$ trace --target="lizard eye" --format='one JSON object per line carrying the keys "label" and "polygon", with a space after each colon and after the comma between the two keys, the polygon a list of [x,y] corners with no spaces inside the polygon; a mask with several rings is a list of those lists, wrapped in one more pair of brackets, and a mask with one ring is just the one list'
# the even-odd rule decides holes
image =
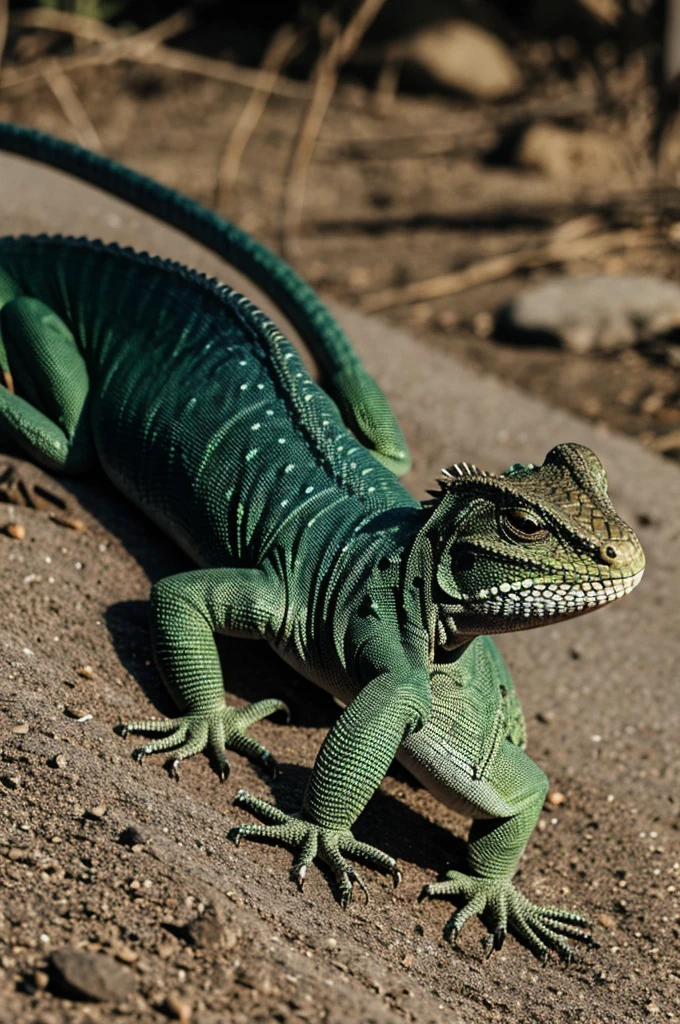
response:
{"label": "lizard eye", "polygon": [[512,536],[523,541],[531,541],[543,539],[548,535],[548,531],[542,522],[532,510],[517,507],[503,510],[502,519],[504,525]]}

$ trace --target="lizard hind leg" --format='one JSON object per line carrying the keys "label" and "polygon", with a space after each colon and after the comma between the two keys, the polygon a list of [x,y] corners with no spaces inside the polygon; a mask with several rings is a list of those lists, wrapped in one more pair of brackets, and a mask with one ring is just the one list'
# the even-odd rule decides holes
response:
{"label": "lizard hind leg", "polygon": [[85,362],[67,325],[45,303],[33,298],[20,296],[11,299],[0,309],[0,329],[3,345],[3,382],[7,386],[0,388],[0,440],[4,434],[17,443],[32,459],[45,468],[59,472],[78,473],[86,471],[94,462],[94,448],[88,410],[89,378]]}

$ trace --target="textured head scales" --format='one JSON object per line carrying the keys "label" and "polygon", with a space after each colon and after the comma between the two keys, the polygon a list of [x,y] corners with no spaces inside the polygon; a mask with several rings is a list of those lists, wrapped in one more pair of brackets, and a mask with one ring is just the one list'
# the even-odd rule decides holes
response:
{"label": "textured head scales", "polygon": [[[608,495],[606,474],[598,457],[586,447],[567,442],[552,449],[541,466],[515,464],[502,475],[489,474],[466,462],[450,467],[439,481],[440,489],[425,506],[430,510],[430,534],[438,550],[438,579],[443,589],[471,615],[485,618],[487,630],[520,628],[584,612],[625,594],[640,581],[645,558],[635,533],[618,515]],[[504,621],[503,625],[487,621],[496,617]]]}

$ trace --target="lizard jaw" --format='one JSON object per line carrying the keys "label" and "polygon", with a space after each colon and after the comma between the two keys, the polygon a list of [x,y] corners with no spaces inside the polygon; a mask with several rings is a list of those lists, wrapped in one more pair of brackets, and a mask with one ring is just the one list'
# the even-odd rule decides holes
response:
{"label": "lizard jaw", "polygon": [[479,633],[511,631],[577,616],[619,599],[632,591],[639,583],[644,573],[644,569],[627,577],[568,582],[541,583],[528,580],[518,584],[502,584],[497,587],[484,588],[474,595],[464,594],[459,598],[464,610],[453,614],[448,608],[441,608],[439,619],[446,637],[445,649],[452,643],[460,644],[462,634],[467,634],[466,619],[471,615],[483,625]]}

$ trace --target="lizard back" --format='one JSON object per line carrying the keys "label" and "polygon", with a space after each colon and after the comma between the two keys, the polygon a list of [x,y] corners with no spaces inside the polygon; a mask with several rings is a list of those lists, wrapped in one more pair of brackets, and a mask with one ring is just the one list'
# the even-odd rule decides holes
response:
{"label": "lizard back", "polygon": [[336,536],[339,523],[350,533],[358,523],[396,506],[418,506],[405,489],[346,429],[334,403],[311,377],[294,347],[261,311],[229,287],[173,263],[128,250],[78,239],[44,238],[0,239],[0,266],[25,294],[42,300],[68,324],[87,363],[90,378],[93,432],[99,460],[110,479],[201,564],[251,564],[262,560],[273,545],[293,538],[312,524],[320,544]]}

